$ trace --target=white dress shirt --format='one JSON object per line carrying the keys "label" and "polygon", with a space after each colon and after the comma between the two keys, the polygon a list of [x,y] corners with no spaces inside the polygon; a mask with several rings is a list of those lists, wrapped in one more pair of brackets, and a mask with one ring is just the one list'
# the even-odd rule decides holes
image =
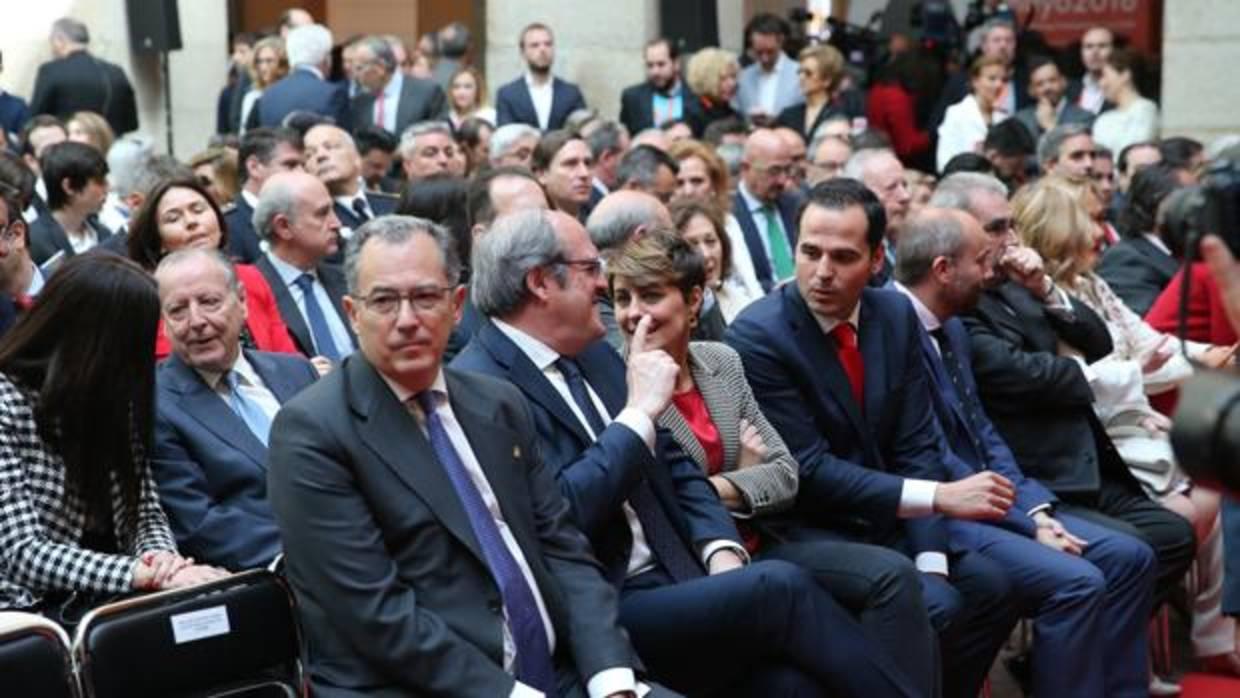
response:
{"label": "white dress shirt", "polygon": [[[935,481],[910,478],[903,478],[901,494],[897,510],[898,518],[919,518],[934,515],[934,501],[938,485]],[[919,571],[948,575],[948,564],[946,554],[942,552],[922,552],[915,557],[915,565]],[[814,314],[815,318],[823,332],[828,336],[842,321]],[[857,303],[846,322],[856,330],[859,326],[860,303]],[[858,331],[857,337],[860,345],[861,338]]]}
{"label": "white dress shirt", "polygon": [[[504,545],[513,557],[535,600],[547,637],[549,649],[554,655],[556,636],[543,595],[526,557],[505,520],[496,495],[463,429],[457,420],[451,405],[443,372],[441,369],[431,387],[438,392],[435,410],[452,445],[497,527]],[[637,685],[632,668],[617,667],[601,671],[588,680],[587,690],[592,698],[600,698],[617,692],[634,691]],[[407,405],[425,434],[425,417],[413,393],[380,374],[401,403]],[[503,664],[505,671],[512,673],[515,667],[516,649],[505,610],[505,623],[503,627]],[[542,697],[543,693],[518,682],[510,694],[510,698],[529,698]]]}
{"label": "white dress shirt", "polygon": [[949,160],[956,155],[968,152],[980,152],[979,146],[984,140],[990,126],[999,123],[1008,117],[1010,113],[996,109],[992,111],[991,123],[987,123],[974,96],[970,95],[948,108],[938,130],[938,141],[936,153],[936,168],[941,172]]}
{"label": "white dress shirt", "polygon": [[764,71],[759,65],[757,91],[757,105],[763,113],[774,116],[778,116],[779,112],[776,108],[776,104],[778,96],[778,86],[784,65],[791,60],[780,50],[776,64],[770,72]]}
{"label": "white dress shirt", "polygon": [[[315,279],[311,289],[326,320],[336,352],[342,358],[352,353],[355,348],[344,323],[322,283],[318,278],[315,270],[306,272],[286,262],[271,252],[267,252],[266,256],[281,279],[295,302],[307,328],[311,327],[310,320],[306,309],[305,296],[301,286],[296,283],[303,273],[308,273]],[[319,348],[320,354],[323,348]]]}
{"label": "white dress shirt", "polygon": [[537,84],[532,75],[527,72],[525,76],[525,83],[536,112],[539,128],[544,131],[548,129],[552,109],[554,77],[549,75],[544,84]]}
{"label": "white dress shirt", "polygon": [[1082,88],[1077,102],[1079,106],[1095,114],[1099,114],[1105,102],[1105,97],[1101,89],[1099,82],[1090,73],[1086,72],[1082,79]]}
{"label": "white dress shirt", "polygon": [[[376,214],[365,195],[366,187],[365,181],[359,174],[358,181],[357,192],[351,196],[345,195],[333,197],[335,202],[342,206],[350,212],[356,215],[356,210],[354,206],[354,202],[360,200],[370,219],[376,218]],[[352,236],[354,228],[342,225],[338,232],[343,240],[347,240]]]}

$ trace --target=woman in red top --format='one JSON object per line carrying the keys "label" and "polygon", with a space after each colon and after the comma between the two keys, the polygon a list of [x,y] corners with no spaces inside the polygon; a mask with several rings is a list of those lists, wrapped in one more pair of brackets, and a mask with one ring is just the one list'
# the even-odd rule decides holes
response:
{"label": "woman in red top", "polygon": [[919,126],[917,115],[917,99],[915,90],[918,55],[907,50],[896,55],[887,63],[878,69],[875,80],[868,93],[866,114],[869,127],[886,133],[891,141],[893,150],[906,166],[929,169],[930,137],[927,131]]}
{"label": "woman in red top", "polygon": [[[154,188],[135,217],[129,230],[128,243],[129,257],[151,273],[166,254],[184,248],[207,248],[223,250],[227,243],[227,230],[220,210],[204,187],[193,179],[170,179],[162,182]],[[246,325],[242,335],[242,343],[260,350],[287,353],[298,352],[280,315],[273,293],[260,271],[251,265],[236,265],[237,277],[244,291],[247,313]],[[161,321],[155,345],[156,358],[162,360],[172,351]]]}
{"label": "woman in red top", "polygon": [[918,575],[908,558],[892,550],[867,544],[848,559],[867,559],[866,566],[841,562],[845,546],[851,550],[863,544],[842,541],[811,527],[795,527],[768,515],[790,509],[797,502],[798,466],[779,435],[760,410],[736,352],[722,342],[689,342],[704,294],[705,264],[701,255],[674,231],[652,231],[631,243],[608,262],[607,271],[618,325],[629,345],[665,351],[680,366],[672,403],[659,418],[659,425],[668,429],[682,449],[702,467],[721,499],[736,519],[749,551],[759,557],[788,560],[806,568],[840,603],[858,612],[862,623],[914,681],[929,685],[930,679],[917,675],[934,637],[922,605]]}

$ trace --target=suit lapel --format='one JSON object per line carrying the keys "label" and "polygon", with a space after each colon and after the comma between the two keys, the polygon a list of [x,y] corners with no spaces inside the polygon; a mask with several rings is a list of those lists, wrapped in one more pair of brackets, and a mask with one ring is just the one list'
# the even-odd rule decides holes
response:
{"label": "suit lapel", "polygon": [[255,264],[266,279],[276,298],[277,306],[281,316],[299,347],[306,355],[315,355],[314,345],[310,332],[300,311],[287,286],[266,255],[261,255]]}
{"label": "suit lapel", "polygon": [[654,120],[654,112],[653,105],[654,89],[647,83],[645,83],[641,92],[641,99],[638,106],[641,119],[641,123],[645,123],[656,128],[660,126]]}
{"label": "suit lapel", "polygon": [[886,361],[898,358],[903,361],[903,357],[889,357],[884,347],[888,339],[881,319],[876,316],[863,294],[860,304],[858,335],[860,350],[865,367],[864,376],[864,395],[866,424],[878,425],[882,407],[888,392],[888,382],[890,371]]}
{"label": "suit lapel", "polygon": [[331,304],[344,326],[352,342],[356,345],[356,338],[347,314],[343,307],[342,298],[347,292],[345,279],[336,267],[320,264],[318,268],[318,277],[328,294]]}
{"label": "suit lapel", "polygon": [[417,105],[411,94],[416,85],[411,82],[413,78],[405,76],[402,83],[401,91],[398,97],[396,120],[397,135],[403,132],[404,128],[415,120],[414,110]]}
{"label": "suit lapel", "polygon": [[[955,387],[947,373],[941,356],[934,346],[934,339],[923,329],[918,333],[923,357],[935,389],[936,394],[944,400],[954,414],[958,422],[966,424],[961,408],[959,397],[956,392]],[[959,356],[954,345],[951,349]]]}
{"label": "suit lapel", "polygon": [[558,78],[553,78],[552,87],[552,99],[550,112],[548,122],[548,129],[554,128],[554,124],[562,123],[561,112],[568,107],[566,94],[567,90],[562,80]]}
{"label": "suit lapel", "polygon": [[1174,258],[1161,250],[1153,243],[1143,237],[1138,236],[1132,238],[1133,246],[1156,266],[1160,272],[1167,276],[1174,276],[1180,266]]}
{"label": "suit lapel", "polygon": [[738,191],[734,196],[733,212],[742,229],[746,246],[749,251],[756,274],[764,289],[768,292],[773,284],[770,262],[767,257],[762,240],[761,233],[758,229],[758,221],[754,219],[743,196]]}
{"label": "suit lapel", "polygon": [[[869,438],[860,409],[852,395],[851,385],[837,356],[834,344],[825,336],[816,320],[795,289],[795,285],[791,284],[782,291],[789,316],[793,323],[792,329],[799,349],[808,365],[815,368],[805,374],[821,380],[816,380],[815,391],[821,395],[825,395],[843,411],[854,428],[863,439]],[[869,390],[867,370],[867,395]]]}
{"label": "suit lapel", "polygon": [[167,361],[165,370],[171,372],[173,389],[180,393],[180,403],[186,413],[223,441],[234,446],[261,467],[266,468],[266,448],[250,430],[239,416],[230,409],[221,396],[210,389],[202,378],[173,354]]}
{"label": "suit lapel", "polygon": [[301,386],[293,381],[289,380],[290,376],[280,369],[279,365],[268,356],[261,352],[246,350],[245,355],[246,359],[255,370],[263,381],[265,385],[273,394],[281,405],[288,401],[299,391]]}
{"label": "suit lapel", "polygon": [[[740,419],[739,404],[735,396],[717,373],[717,368],[701,360],[690,344],[690,367],[696,385],[719,434],[724,450],[724,463],[737,463],[739,447],[739,430],[725,429],[719,426],[738,424]],[[694,443],[703,456],[699,462],[705,462],[704,451],[694,438]]]}
{"label": "suit lapel", "polygon": [[[523,78],[518,78],[517,83],[518,87],[515,91],[518,102],[514,107],[518,107],[525,112],[528,119],[517,118],[518,121],[525,121],[532,124],[536,128],[540,128],[537,112],[531,97],[528,86]],[[553,89],[552,116],[554,113],[554,107],[555,97]]]}

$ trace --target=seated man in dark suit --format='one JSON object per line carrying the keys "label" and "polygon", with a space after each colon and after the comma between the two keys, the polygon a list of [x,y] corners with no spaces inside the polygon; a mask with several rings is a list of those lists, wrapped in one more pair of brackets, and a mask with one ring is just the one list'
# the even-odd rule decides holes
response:
{"label": "seated man in dark suit", "polygon": [[903,695],[915,691],[889,658],[806,572],[788,562],[770,561],[749,564],[732,521],[700,470],[653,421],[669,405],[677,367],[665,353],[642,349],[646,320],[630,348],[628,366],[605,341],[593,299],[605,289],[598,252],[579,223],[563,212],[524,211],[499,219],[473,252],[473,300],[488,319],[453,366],[510,380],[530,399],[541,454],[555,473],[573,516],[590,539],[608,577],[621,589],[620,618],[653,674],[678,689],[696,693],[724,690],[730,695],[766,695],[795,687],[809,695]]}
{"label": "seated man in dark suit", "polygon": [[[361,159],[351,136],[343,129],[332,125],[322,124],[313,127],[306,132],[303,140],[305,169],[324,183],[334,198],[334,211],[341,224],[340,235],[346,241],[353,231],[370,219],[394,212],[398,200],[397,196],[367,189],[361,174]],[[328,258],[329,263],[339,264],[343,259],[342,250]]]}
{"label": "seated man in dark suit", "polygon": [[327,82],[326,77],[330,70],[332,35],[328,29],[318,23],[292,28],[286,37],[286,48],[291,69],[288,75],[266,88],[250,114],[253,125],[270,127],[281,126],[285,117],[291,113],[301,111],[314,113],[333,119],[336,125],[346,129],[352,127],[346,85]]}
{"label": "seated man in dark suit", "polygon": [[499,88],[496,95],[497,127],[512,123],[523,123],[545,131],[561,129],[569,114],[579,109],[585,109],[586,105],[580,90],[577,86],[552,75],[552,65],[554,61],[554,39],[549,26],[537,22],[526,26],[520,34],[518,45],[527,69],[523,76]]}
{"label": "seated man in dark suit", "polygon": [[76,19],[65,17],[53,22],[50,40],[54,60],[41,65],[36,76],[29,112],[36,115],[49,114],[65,120],[78,111],[91,111],[102,115],[117,136],[136,130],[139,125],[134,91],[124,71],[117,65],[100,59],[89,52],[90,35],[87,26]]}
{"label": "seated man in dark suit", "polygon": [[1162,163],[1141,168],[1133,178],[1120,213],[1119,224],[1122,239],[1107,249],[1100,260],[1097,271],[1119,297],[1139,316],[1144,316],[1171,281],[1180,267],[1181,245],[1173,236],[1161,236],[1157,219],[1158,209],[1163,200],[1180,186],[1174,170]]}
{"label": "seated man in dark suit", "polygon": [[174,252],[163,259],[156,271],[163,320],[173,353],[158,369],[155,438],[151,462],[163,506],[181,550],[199,561],[236,571],[268,565],[281,551],[280,537],[267,497],[265,461],[271,420],[282,404],[318,377],[313,367],[301,357],[241,349],[240,335],[245,319],[244,290],[237,281],[232,265],[214,250],[187,250]]}
{"label": "seated man in dark suit", "polygon": [[338,267],[323,262],[338,251],[340,223],[333,210],[332,198],[321,181],[303,171],[275,173],[263,186],[254,215],[254,225],[268,249],[255,263],[272,289],[281,315],[299,351],[312,359],[320,374],[325,374],[355,349],[355,339],[342,306],[342,299],[346,291],[344,272]]}
{"label": "seated man in dark suit", "polygon": [[801,467],[797,509],[784,534],[793,539],[830,535],[892,547],[909,555],[921,571],[927,609],[941,636],[944,696],[976,696],[995,656],[1017,618],[1009,602],[1010,582],[1004,569],[968,547],[950,547],[948,519],[997,519],[1005,516],[1014,496],[1010,481],[994,473],[980,473],[955,482],[945,482],[946,443],[930,408],[925,371],[919,356],[919,324],[910,303],[893,291],[867,288],[870,275],[881,265],[883,230],[871,226],[864,205],[864,184],[840,177],[814,187],[799,219],[795,281],[746,307],[727,329],[727,341],[740,355],[756,400]]}
{"label": "seated man in dark suit", "polygon": [[362,89],[351,101],[352,122],[354,126],[374,125],[398,136],[410,125],[418,122],[443,118],[446,111],[446,100],[444,92],[433,80],[418,78],[403,72],[388,41],[378,36],[367,36],[353,44],[354,59],[353,75]]}
{"label": "seated man in dark suit", "polygon": [[1046,56],[1034,56],[1027,61],[1029,78],[1028,91],[1037,102],[1020,110],[1013,116],[1030,132],[1036,142],[1046,131],[1060,124],[1077,122],[1091,127],[1096,114],[1075,104],[1066,96],[1067,82],[1054,59]]}
{"label": "seated man in dark suit", "polygon": [[238,196],[234,200],[234,206],[224,214],[228,232],[228,254],[239,262],[251,264],[261,257],[262,251],[252,220],[259,193],[267,178],[278,172],[302,169],[302,138],[293,129],[261,127],[247,130],[242,138],[239,151],[240,176],[243,184]]}
{"label": "seated man in dark suit", "polygon": [[772,129],[758,129],[746,139],[740,169],[740,183],[733,198],[732,212],[740,225],[758,280],[767,292],[779,283],[794,277],[795,269],[793,250],[796,238],[795,219],[799,201],[796,196],[785,191],[785,184],[791,173],[792,161],[782,139]]}
{"label": "seated man in dark suit", "polygon": [[1015,504],[1004,518],[991,524],[953,520],[949,525],[952,544],[972,548],[1007,569],[1023,612],[1034,619],[1033,694],[1049,696],[1142,696],[1148,689],[1146,628],[1152,599],[1155,559],[1149,546],[1135,538],[1054,509],[1059,500],[1035,480],[1024,477],[1014,457],[985,414],[972,374],[968,332],[956,315],[973,309],[985,285],[997,278],[995,261],[1002,250],[1001,235],[988,236],[976,219],[961,210],[924,209],[901,232],[895,287],[910,299],[922,326],[920,353],[928,371],[931,402],[954,458],[947,459],[948,477],[957,480],[989,469],[1009,479],[1016,489]]}
{"label": "seated man in dark suit", "polygon": [[88,251],[111,236],[110,230],[98,223],[96,216],[106,200],[108,166],[102,155],[93,147],[77,142],[63,142],[47,147],[40,160],[40,168],[47,193],[48,214],[39,216],[30,226],[30,254],[36,264],[42,265],[55,255],[62,254],[67,257]]}
{"label": "seated man in dark suit", "polygon": [[700,136],[705,126],[701,101],[681,80],[679,62],[679,52],[675,44],[665,36],[647,41],[643,53],[647,80],[642,83],[628,87],[621,93],[621,107],[619,120],[628,130],[629,134],[636,134],[648,128],[662,126],[669,121],[684,121],[692,128],[695,137]]}
{"label": "seated man in dark suit", "polygon": [[364,225],[349,243],[350,290],[345,302],[361,348],[337,370],[284,406],[272,430],[269,476],[271,502],[284,539],[287,576],[297,598],[306,636],[309,675],[314,695],[339,697],[437,695],[485,698],[553,695],[633,698],[641,665],[616,621],[616,597],[556,487],[553,468],[541,461],[531,410],[518,391],[500,380],[442,367],[441,355],[464,298],[455,242],[444,229],[409,217],[387,217]]}

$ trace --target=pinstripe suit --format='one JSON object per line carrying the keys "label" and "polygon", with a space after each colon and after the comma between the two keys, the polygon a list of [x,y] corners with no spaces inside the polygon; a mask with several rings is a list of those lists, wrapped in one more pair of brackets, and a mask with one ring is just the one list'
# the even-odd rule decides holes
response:
{"label": "pinstripe suit", "polygon": [[[750,520],[763,541],[758,557],[793,562],[811,572],[819,585],[858,616],[867,630],[926,695],[933,695],[938,681],[935,654],[935,634],[923,604],[918,573],[906,557],[887,548],[837,539],[819,529],[792,526],[781,518],[773,527],[765,525],[772,515],[792,508],[798,490],[798,466],[779,434],[762,413],[747,382],[740,356],[730,346],[714,342],[692,342],[689,347],[689,369],[722,442],[725,459],[721,474],[739,490],[748,507]],[[668,407],[658,421],[694,461],[706,471],[707,455],[688,423],[675,407]],[[739,468],[740,424],[742,417],[756,427],[768,452],[765,463]]]}

